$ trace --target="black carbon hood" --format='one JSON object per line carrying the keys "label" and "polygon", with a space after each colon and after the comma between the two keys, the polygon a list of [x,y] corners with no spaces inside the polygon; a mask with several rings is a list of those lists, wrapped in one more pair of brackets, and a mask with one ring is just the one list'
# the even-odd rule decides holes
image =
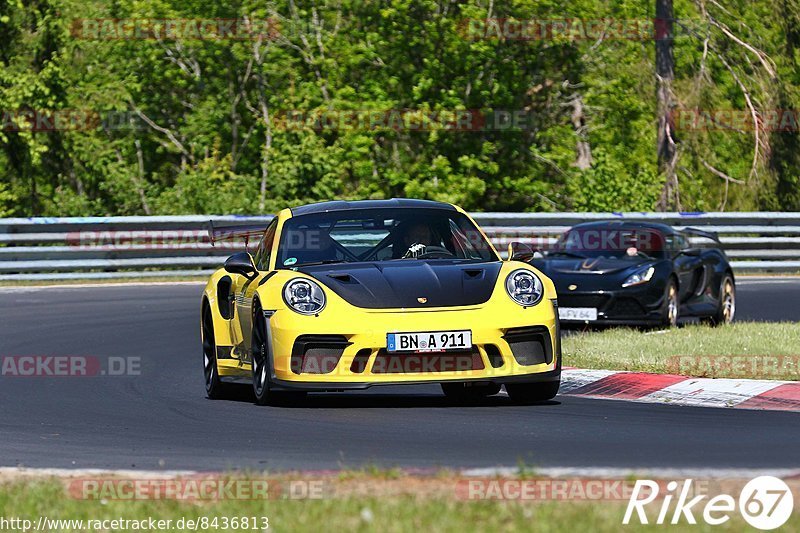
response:
{"label": "black carbon hood", "polygon": [[353,306],[373,309],[450,307],[482,304],[490,299],[502,265],[500,261],[479,263],[458,261],[397,260],[380,262],[314,266],[297,269],[313,277]]}

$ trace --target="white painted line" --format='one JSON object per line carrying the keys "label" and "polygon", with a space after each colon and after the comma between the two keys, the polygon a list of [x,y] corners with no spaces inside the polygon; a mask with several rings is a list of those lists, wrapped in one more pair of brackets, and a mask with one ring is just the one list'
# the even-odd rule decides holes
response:
{"label": "white painted line", "polygon": [[776,285],[780,284],[785,285],[796,285],[800,284],[800,278],[795,278],[788,280],[779,279],[769,280],[737,280],[736,284],[737,286],[760,285]]}
{"label": "white painted line", "polygon": [[636,401],[651,403],[665,403],[691,406],[714,407],[732,407],[749,399],[780,386],[787,382],[775,381],[724,379],[691,378],[644,396]]}
{"label": "white painted line", "polygon": [[763,276],[748,274],[740,274],[736,276],[737,280],[747,281],[759,281],[782,280],[789,280],[800,281],[800,276],[796,275],[783,275],[767,276]]}
{"label": "white painted line", "polygon": [[196,475],[200,472],[189,470],[166,470],[162,471],[150,470],[115,469],[81,469],[47,468],[9,467],[0,467],[0,480],[12,478],[44,478],[49,477],[72,478],[99,476],[111,476],[150,479],[176,478],[176,477]]}
{"label": "white painted line", "polygon": [[33,292],[42,290],[63,289],[79,289],[115,287],[130,287],[153,286],[195,285],[200,286],[207,284],[205,281],[161,281],[157,282],[119,282],[76,284],[64,284],[44,285],[28,286],[24,285],[16,286],[0,286],[0,293],[11,292]]}
{"label": "white painted line", "polygon": [[[800,476],[800,470],[795,468],[755,469],[695,468],[645,468],[595,467],[531,467],[532,474],[548,477],[563,478],[605,478],[616,479],[623,478],[690,479],[750,479],[763,475],[770,475],[784,479]],[[520,467],[496,467],[494,468],[478,468],[462,470],[462,475],[470,477],[509,477],[521,474]]]}

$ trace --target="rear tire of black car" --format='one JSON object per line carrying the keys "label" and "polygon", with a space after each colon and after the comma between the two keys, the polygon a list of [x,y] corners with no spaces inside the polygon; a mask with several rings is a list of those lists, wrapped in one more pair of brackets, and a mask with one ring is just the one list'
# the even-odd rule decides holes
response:
{"label": "rear tire of black car", "polygon": [[671,278],[667,283],[664,295],[664,301],[661,310],[661,322],[663,326],[669,328],[676,327],[678,323],[679,303],[678,294],[678,288],[675,280]]}
{"label": "rear tire of black car", "polygon": [[442,383],[441,388],[446,397],[459,401],[472,401],[479,400],[497,394],[500,390],[500,385],[491,383],[487,384],[472,385],[463,383]]}
{"label": "rear tire of black car", "polygon": [[735,285],[733,279],[730,275],[726,274],[723,278],[720,290],[720,295],[717,309],[714,315],[702,318],[700,322],[710,325],[714,327],[726,324],[730,324],[734,319],[736,307],[736,296]]}
{"label": "rear tire of black car", "polygon": [[202,309],[202,320],[201,324],[202,344],[205,384],[206,394],[208,398],[213,400],[228,398],[231,394],[231,386],[221,381],[217,364],[216,351],[216,347],[213,324],[213,317],[209,306],[206,302]]}
{"label": "rear tire of black car", "polygon": [[560,380],[554,381],[538,383],[518,383],[512,384],[510,383],[505,385],[506,391],[511,399],[516,403],[522,404],[541,403],[552,399],[557,395],[560,385]]}
{"label": "rear tire of black car", "polygon": [[287,405],[305,399],[306,393],[302,391],[270,391],[271,361],[266,319],[259,305],[255,302],[254,306],[253,323],[251,341],[253,394],[257,405]]}

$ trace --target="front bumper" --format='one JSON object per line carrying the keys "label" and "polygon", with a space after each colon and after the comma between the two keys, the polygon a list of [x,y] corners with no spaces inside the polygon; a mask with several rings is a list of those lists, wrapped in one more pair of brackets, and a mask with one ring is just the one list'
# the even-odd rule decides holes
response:
{"label": "front bumper", "polygon": [[558,364],[556,369],[551,371],[519,376],[497,376],[489,378],[459,379],[446,379],[413,381],[409,380],[393,381],[376,381],[348,383],[344,382],[330,383],[315,383],[270,379],[270,386],[272,390],[285,391],[330,392],[336,392],[352,390],[365,390],[375,386],[408,385],[419,385],[443,382],[454,383],[494,383],[502,385],[509,383],[539,383],[560,381],[561,372],[560,357],[558,357]]}
{"label": "front bumper", "polygon": [[597,308],[597,320],[587,321],[561,319],[564,325],[584,324],[613,325],[648,325],[658,323],[662,321],[661,309],[664,298],[664,288],[649,284],[638,287],[632,287],[615,290],[579,291],[571,291],[566,287],[559,288],[559,308]]}
{"label": "front bumper", "polygon": [[[379,310],[349,309],[348,316],[306,317],[287,310],[278,310],[268,317],[268,326],[272,349],[272,369],[271,384],[275,389],[314,390],[357,390],[379,385],[415,384],[449,382],[489,382],[496,383],[550,381],[560,379],[561,349],[559,327],[553,302],[546,300],[533,308],[523,309],[513,304],[490,302],[485,305],[454,309],[408,310]],[[459,352],[391,354],[386,352],[387,334],[391,332],[466,330],[472,331],[472,350]],[[308,364],[307,353],[322,357],[313,364]]]}

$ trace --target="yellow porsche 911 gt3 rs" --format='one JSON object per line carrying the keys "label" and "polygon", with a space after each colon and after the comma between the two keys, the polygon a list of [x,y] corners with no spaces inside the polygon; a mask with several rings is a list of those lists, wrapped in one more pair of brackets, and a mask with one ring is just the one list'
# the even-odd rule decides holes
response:
{"label": "yellow porsche 911 gt3 rs", "polygon": [[450,204],[421,200],[397,199],[376,201],[332,201],[283,210],[264,228],[211,228],[212,242],[231,237],[257,236],[259,243],[253,254],[242,252],[232,255],[210,279],[202,297],[201,325],[206,391],[209,398],[221,398],[230,392],[230,382],[251,382],[258,404],[294,398],[307,392],[362,389],[377,385],[439,383],[446,395],[465,400],[495,394],[504,386],[511,399],[524,403],[548,400],[556,395],[560,384],[561,356],[556,294],[552,281],[515,255],[503,262],[484,234],[464,211]]}

